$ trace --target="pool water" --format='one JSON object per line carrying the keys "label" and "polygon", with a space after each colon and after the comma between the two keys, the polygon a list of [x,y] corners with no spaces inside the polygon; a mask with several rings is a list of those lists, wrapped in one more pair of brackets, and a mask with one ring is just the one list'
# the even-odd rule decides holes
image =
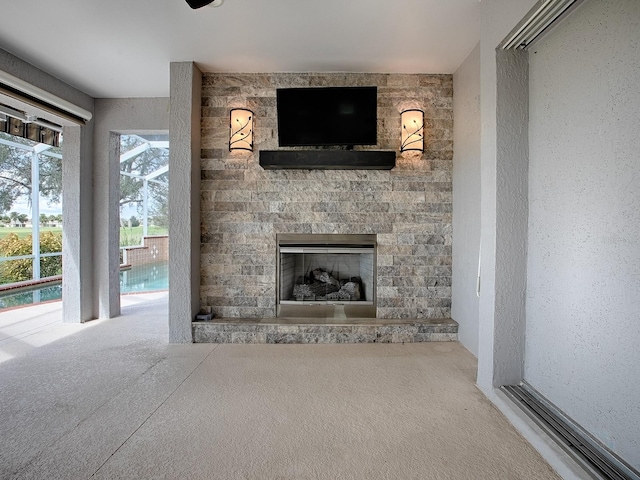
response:
{"label": "pool water", "polygon": [[156,263],[152,264],[134,266],[129,270],[120,272],[120,287],[121,293],[135,293],[165,290],[168,288],[168,263]]}
{"label": "pool water", "polygon": [[[151,292],[168,289],[168,263],[161,264],[150,264],[131,267],[129,270],[120,272],[120,290],[122,294],[133,293]],[[43,286],[37,286],[27,290],[22,290],[18,292],[8,292],[0,294],[0,309],[10,308],[34,304],[54,300],[58,300],[62,298],[62,285],[59,283]]]}
{"label": "pool water", "polygon": [[0,294],[0,309],[10,308],[60,299],[62,294],[62,286],[59,282],[58,284],[36,287],[27,291],[23,290],[19,292],[11,293],[9,292]]}

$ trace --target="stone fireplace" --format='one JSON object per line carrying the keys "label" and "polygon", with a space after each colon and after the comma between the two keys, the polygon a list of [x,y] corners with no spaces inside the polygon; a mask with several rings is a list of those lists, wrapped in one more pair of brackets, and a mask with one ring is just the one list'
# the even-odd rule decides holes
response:
{"label": "stone fireplace", "polygon": [[305,234],[277,235],[277,317],[358,318],[376,318],[376,235]]}
{"label": "stone fireplace", "polygon": [[[453,128],[451,75],[273,73],[241,74],[207,73],[203,75],[201,165],[201,268],[200,300],[203,307],[210,307],[217,318],[261,319],[286,318],[288,309],[308,308],[305,303],[319,303],[313,308],[325,310],[326,317],[368,316],[381,324],[390,319],[429,319],[450,317],[451,293],[451,235]],[[259,163],[260,150],[279,150],[276,113],[276,88],[296,86],[352,86],[373,85],[378,86],[378,145],[355,148],[361,150],[390,150],[396,152],[396,166],[391,170],[264,170]],[[333,299],[346,294],[339,290],[323,300],[304,298],[304,286],[297,287],[301,302],[291,298],[295,285],[280,283],[281,260],[277,245],[284,235],[353,235],[374,237],[373,284],[360,272],[337,266],[338,258],[321,269],[332,271],[334,262],[338,284],[359,276],[358,287],[366,300]],[[236,107],[250,108],[255,114],[254,152],[229,152],[229,110]],[[402,109],[421,107],[425,113],[425,150],[423,154],[399,154]],[[312,282],[310,266],[295,267],[304,271],[295,275]],[[351,313],[358,304],[369,313]],[[288,299],[279,295],[291,289]]]}

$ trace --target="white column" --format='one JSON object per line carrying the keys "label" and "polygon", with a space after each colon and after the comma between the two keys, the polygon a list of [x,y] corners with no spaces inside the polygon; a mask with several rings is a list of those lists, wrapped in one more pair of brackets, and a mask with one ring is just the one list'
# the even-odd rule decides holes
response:
{"label": "white column", "polygon": [[200,251],[200,109],[202,82],[202,74],[193,62],[170,63],[170,120],[169,219],[170,223],[169,262],[169,340],[173,343],[192,343],[191,323],[199,309]]}
{"label": "white column", "polygon": [[40,278],[40,261],[39,218],[39,195],[40,191],[39,182],[39,161],[38,150],[34,149],[32,152],[31,171],[31,196],[32,228],[32,243],[33,265],[33,273],[32,278],[36,280]]}
{"label": "white column", "polygon": [[63,185],[62,200],[63,220],[63,310],[63,322],[81,323],[94,318],[93,301],[93,274],[95,268],[93,250],[93,222],[92,137],[93,127],[65,127],[64,134],[62,171]]}
{"label": "white column", "polygon": [[144,245],[144,237],[148,237],[148,220],[149,210],[148,206],[149,200],[149,188],[148,181],[145,177],[143,180],[143,238],[142,242]]}

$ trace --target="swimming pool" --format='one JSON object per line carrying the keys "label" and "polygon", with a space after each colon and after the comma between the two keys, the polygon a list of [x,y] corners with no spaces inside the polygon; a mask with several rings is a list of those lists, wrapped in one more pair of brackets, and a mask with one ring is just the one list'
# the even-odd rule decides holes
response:
{"label": "swimming pool", "polygon": [[43,286],[41,285],[23,289],[19,291],[8,291],[0,294],[0,309],[4,309],[56,300],[60,299],[62,294],[62,286],[60,282]]}
{"label": "swimming pool", "polygon": [[[153,264],[134,266],[129,269],[120,272],[120,288],[121,294],[149,292],[164,290],[168,289],[168,263],[157,263]],[[8,291],[0,294],[0,309],[11,308],[62,299],[62,287],[61,282],[51,283],[52,284],[34,286],[22,289],[18,291]]]}
{"label": "swimming pool", "polygon": [[120,272],[120,289],[122,294],[131,293],[137,293],[164,290],[168,289],[168,263],[155,263],[150,264],[134,266],[129,269]]}

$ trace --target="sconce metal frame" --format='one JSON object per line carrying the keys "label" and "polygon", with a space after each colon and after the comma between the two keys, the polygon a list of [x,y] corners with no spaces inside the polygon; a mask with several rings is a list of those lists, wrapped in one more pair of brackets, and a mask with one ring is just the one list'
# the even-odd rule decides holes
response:
{"label": "sconce metal frame", "polygon": [[[424,152],[424,112],[419,109],[409,109],[401,112],[402,131],[400,152],[409,151],[417,151]],[[408,115],[404,115],[410,112],[420,112],[420,123],[416,119],[417,115],[411,115],[410,120]]]}
{"label": "sconce metal frame", "polygon": [[[230,128],[229,151],[236,150],[242,150],[253,151],[253,122],[254,114],[251,110],[243,108],[235,108],[230,110]],[[236,115],[241,112],[245,115]],[[236,123],[234,126],[234,118]]]}

